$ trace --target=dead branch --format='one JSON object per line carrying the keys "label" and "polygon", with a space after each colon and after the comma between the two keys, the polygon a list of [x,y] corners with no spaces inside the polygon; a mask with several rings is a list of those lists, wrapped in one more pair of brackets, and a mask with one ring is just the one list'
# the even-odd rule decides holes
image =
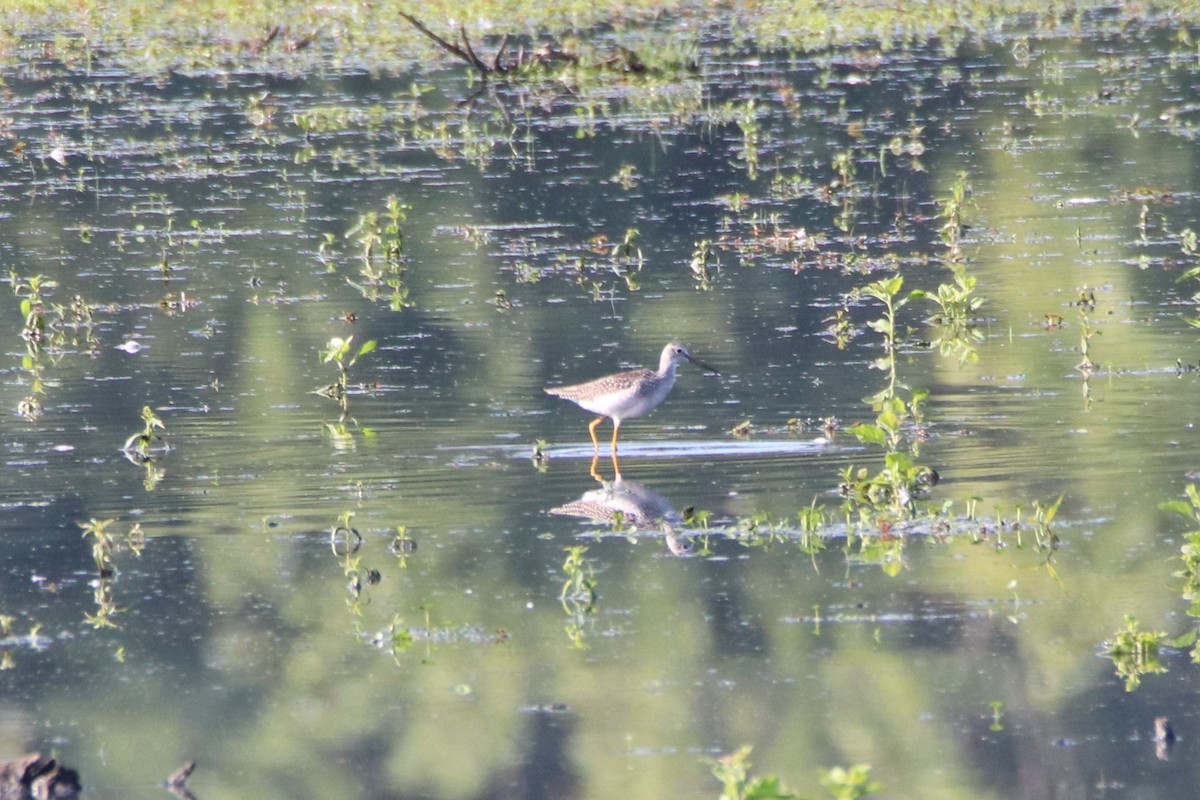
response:
{"label": "dead branch", "polygon": [[494,72],[504,71],[498,66],[498,56],[496,60],[497,67],[490,67],[482,62],[475,53],[471,46],[464,27],[460,26],[460,35],[465,49],[443,38],[431,30],[413,16],[403,11],[397,12],[406,20],[443,49],[459,58],[479,71],[484,78]]}
{"label": "dead branch", "polygon": [[485,75],[492,71],[477,56],[471,45],[464,26],[460,24],[459,30],[464,49],[470,59],[470,63]]}
{"label": "dead branch", "polygon": [[501,68],[501,59],[509,41],[509,34],[505,33],[503,36],[499,46],[492,60],[492,69],[498,72]]}

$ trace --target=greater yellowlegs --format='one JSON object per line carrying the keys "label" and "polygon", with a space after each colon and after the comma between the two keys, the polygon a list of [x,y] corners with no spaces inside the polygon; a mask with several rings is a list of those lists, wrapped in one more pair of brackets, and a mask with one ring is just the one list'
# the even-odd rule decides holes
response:
{"label": "greater yellowlegs", "polygon": [[676,379],[676,367],[688,360],[710,372],[718,374],[716,370],[692,357],[686,348],[678,342],[670,342],[662,350],[658,370],[634,369],[611,374],[582,384],[545,388],[546,393],[571,401],[584,409],[600,415],[588,426],[597,454],[599,450],[596,428],[607,417],[613,419],[612,453],[616,453],[620,426],[623,420],[644,415],[658,406],[670,393]]}

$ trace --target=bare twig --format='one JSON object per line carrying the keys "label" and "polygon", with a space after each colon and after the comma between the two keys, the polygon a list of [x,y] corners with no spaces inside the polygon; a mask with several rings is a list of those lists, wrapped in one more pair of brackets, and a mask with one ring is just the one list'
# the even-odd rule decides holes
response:
{"label": "bare twig", "polygon": [[501,59],[509,41],[509,36],[506,32],[503,36],[499,46],[492,60],[492,69],[495,71],[502,71]]}
{"label": "bare twig", "polygon": [[402,11],[398,11],[401,16],[439,46],[477,69],[485,77],[493,71],[475,55],[466,36],[465,29],[460,27],[460,34],[465,45],[465,49],[441,37],[427,27],[412,15]]}
{"label": "bare twig", "polygon": [[471,64],[475,66],[479,71],[485,75],[491,71],[478,57],[471,45],[464,26],[460,24],[459,32],[465,50],[469,58]]}

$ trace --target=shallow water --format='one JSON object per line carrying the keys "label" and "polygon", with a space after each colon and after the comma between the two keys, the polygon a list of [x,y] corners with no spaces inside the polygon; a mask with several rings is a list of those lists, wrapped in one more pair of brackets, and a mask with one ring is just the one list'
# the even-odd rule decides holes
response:
{"label": "shallow water", "polygon": [[[709,797],[720,789],[704,760],[753,744],[753,770],[814,796],[818,769],[867,762],[892,797],[1087,795],[1125,788],[1145,797],[1182,797],[1197,782],[1190,751],[1198,675],[1185,650],[1164,650],[1166,671],[1127,693],[1103,649],[1128,616],[1173,636],[1192,630],[1174,557],[1188,528],[1157,505],[1184,493],[1197,439],[1195,306],[1179,232],[1195,222],[1194,55],[1159,30],[1136,37],[1005,38],[948,56],[920,50],[823,63],[707,43],[700,75],[567,92],[500,86],[466,110],[457,102],[471,92],[459,70],[289,78],[245,72],[138,79],[100,65],[87,74],[48,62],[7,74],[6,131],[26,147],[0,153],[0,254],[17,278],[48,276],[47,304],[82,296],[93,310],[91,353],[83,326],[27,364],[18,296],[2,319],[4,447],[0,613],[13,617],[3,651],[0,751],[53,750],[100,797],[161,796],[160,781],[189,759],[201,764],[189,783],[199,797],[402,796]],[[949,530],[897,519],[862,541],[844,523],[837,489],[847,466],[880,469],[883,453],[845,430],[875,415],[863,399],[883,386],[873,306],[847,302],[856,335],[842,351],[821,335],[849,292],[900,268],[907,289],[949,282],[937,216],[959,170],[972,185],[962,253],[984,304],[977,361],[965,365],[918,344],[934,335],[918,302],[901,310],[900,381],[928,389],[919,458],[943,477],[920,507],[951,503]],[[682,339],[721,376],[685,366],[667,403],[622,427],[621,480],[656,498],[694,548],[680,559],[660,527],[634,531],[553,511],[581,498],[612,501],[592,475],[586,413],[541,391],[631,365],[650,365],[669,338]],[[385,214],[389,194],[412,206],[402,221],[406,308],[363,290],[360,217]],[[351,368],[347,429],[337,434],[338,404],[316,393],[338,374],[319,354],[333,336],[379,343]],[[135,523],[147,536],[141,555],[117,546],[115,578],[101,582],[78,523],[112,518],[118,545]],[[560,600],[566,547],[585,546],[597,600],[587,613]],[[132,464],[119,452],[146,405],[166,424],[153,463]],[[796,515],[813,503],[828,510],[828,547],[812,554]],[[1062,494],[1053,553],[1034,546],[1032,514]],[[713,242],[712,291],[701,291],[687,266],[700,239]],[[827,191],[841,151],[854,154],[854,202]],[[1156,758],[1152,720],[1168,714],[1181,737],[1170,760]],[[330,539],[346,514],[363,541],[351,554]],[[38,376],[45,386],[34,419],[14,413]],[[644,264],[612,255],[632,227]],[[1090,376],[1078,370],[1082,326],[1092,327]],[[706,526],[677,519],[687,508],[709,513]],[[606,482],[617,476],[606,454],[595,467]],[[612,180],[632,164],[633,185]]]}

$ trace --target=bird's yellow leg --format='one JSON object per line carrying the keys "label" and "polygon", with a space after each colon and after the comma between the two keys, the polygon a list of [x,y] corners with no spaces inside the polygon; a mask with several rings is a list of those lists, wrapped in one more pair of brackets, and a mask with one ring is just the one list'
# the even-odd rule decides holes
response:
{"label": "bird's yellow leg", "polygon": [[598,455],[599,446],[596,431],[597,426],[604,420],[604,417],[597,417],[589,426],[589,431],[594,445],[595,451]]}
{"label": "bird's yellow leg", "polygon": [[598,471],[598,463],[599,455],[597,451],[593,458],[590,469],[590,475],[597,481],[603,484],[604,480],[602,476]]}
{"label": "bird's yellow leg", "polygon": [[612,454],[615,456],[617,452],[619,431],[620,423],[614,421],[614,431],[611,446]]}
{"label": "bird's yellow leg", "polygon": [[621,476],[617,452],[614,450],[611,455],[612,464],[614,469],[614,480],[621,480]]}

